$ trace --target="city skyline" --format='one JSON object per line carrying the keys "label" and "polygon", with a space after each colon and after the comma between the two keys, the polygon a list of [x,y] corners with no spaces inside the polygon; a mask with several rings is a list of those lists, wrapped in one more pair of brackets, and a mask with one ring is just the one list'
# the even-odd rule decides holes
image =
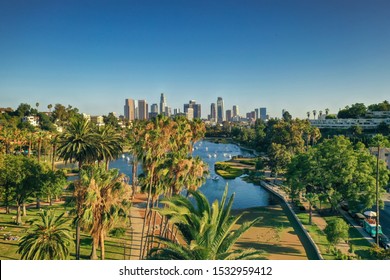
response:
{"label": "city skyline", "polygon": [[353,103],[374,104],[389,98],[390,86],[388,80],[390,73],[390,18],[387,14],[390,4],[385,1],[289,1],[227,1],[173,1],[166,3],[155,1],[118,2],[114,5],[107,1],[41,1],[37,3],[6,1],[0,3],[0,94],[1,107],[17,107],[21,102],[33,105],[39,101],[41,109],[49,104],[70,104],[91,115],[102,115],[111,112],[123,113],[123,100],[129,98],[146,100],[148,104],[159,103],[159,94],[164,93],[171,108],[183,109],[183,104],[193,99],[202,105],[202,117],[206,118],[210,111],[210,104],[215,103],[219,96],[223,98],[225,110],[237,105],[242,115],[264,106],[271,117],[280,117],[284,108],[294,117],[305,118],[307,111],[330,109],[331,114]]}

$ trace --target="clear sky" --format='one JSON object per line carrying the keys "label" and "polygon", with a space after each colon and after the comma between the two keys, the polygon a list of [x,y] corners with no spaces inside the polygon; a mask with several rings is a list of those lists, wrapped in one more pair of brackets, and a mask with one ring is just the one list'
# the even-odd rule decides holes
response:
{"label": "clear sky", "polygon": [[123,114],[124,98],[146,99],[150,105],[159,101],[160,93],[165,93],[169,107],[183,109],[183,104],[192,98],[202,104],[202,117],[209,115],[210,102],[216,102],[218,95],[224,98],[226,110],[237,104],[242,113],[266,106],[271,116],[280,116],[282,109],[286,109],[295,117],[305,117],[307,111],[330,109],[330,113],[337,113],[338,109],[355,102],[370,104],[390,99],[390,1],[364,0],[280,0],[194,1],[188,0],[166,1],[100,1],[96,0],[86,1],[0,0],[0,107],[15,107],[22,102],[33,104],[39,101],[41,110],[51,103],[70,104],[89,114],[106,114],[112,111]]}

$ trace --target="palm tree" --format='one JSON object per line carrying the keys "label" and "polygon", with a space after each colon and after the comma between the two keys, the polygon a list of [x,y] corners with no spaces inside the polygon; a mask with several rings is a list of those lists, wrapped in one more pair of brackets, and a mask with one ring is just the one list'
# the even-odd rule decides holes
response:
{"label": "palm tree", "polygon": [[[78,161],[79,173],[83,164],[86,163],[95,161],[98,157],[98,150],[95,144],[96,142],[96,136],[93,132],[89,121],[83,118],[72,121],[65,132],[61,135],[59,140],[58,155],[66,161]],[[79,259],[80,255],[80,226],[79,224],[83,210],[81,207],[82,201],[77,204],[77,216],[75,221],[76,231],[76,259]],[[76,194],[81,190],[75,190]]]}
{"label": "palm tree", "polygon": [[98,150],[96,146],[96,142],[97,136],[93,131],[89,121],[87,119],[81,118],[72,121],[69,125],[66,131],[61,135],[59,140],[58,155],[64,159],[66,163],[67,162],[77,161],[80,170],[84,163],[92,162],[98,159]]}
{"label": "palm tree", "polygon": [[313,118],[315,119],[317,112],[316,110],[311,111],[313,112]]}
{"label": "palm tree", "polygon": [[103,160],[106,166],[106,170],[108,170],[110,161],[118,158],[123,151],[122,145],[123,141],[122,136],[115,129],[115,128],[109,125],[107,125],[102,128],[98,128],[97,133],[97,138],[98,160]]}
{"label": "palm tree", "polygon": [[308,119],[310,119],[310,114],[311,114],[308,110],[307,115]]}
{"label": "palm tree", "polygon": [[226,204],[228,188],[226,187],[220,205],[216,199],[211,206],[204,194],[198,191],[189,191],[195,202],[195,206],[189,199],[182,196],[175,196],[171,198],[162,200],[162,203],[169,207],[155,210],[168,217],[171,223],[175,224],[184,240],[184,244],[179,244],[176,242],[161,236],[157,237],[163,247],[155,247],[150,250],[148,256],[149,259],[169,259],[202,260],[257,259],[261,257],[263,252],[254,250],[233,250],[232,247],[239,238],[261,218],[258,218],[250,222],[245,222],[237,229],[233,231],[233,228],[242,215],[236,216],[231,216],[231,209],[234,198],[234,193]]}
{"label": "palm tree", "polygon": [[71,238],[68,226],[65,225],[66,219],[62,218],[64,214],[55,217],[54,213],[50,211],[45,211],[38,214],[40,218],[35,220],[33,226],[33,231],[22,237],[17,252],[22,255],[21,258],[27,260],[65,260],[69,255],[69,246],[71,242]]}
{"label": "palm tree", "polygon": [[325,112],[325,113],[327,117],[329,113],[329,109],[327,108],[326,107]]}
{"label": "palm tree", "polygon": [[50,114],[51,112],[51,110],[53,106],[52,104],[48,104],[47,109],[48,107]]}
{"label": "palm tree", "polygon": [[323,114],[323,111],[321,109],[319,112],[319,118],[321,118]]}
{"label": "palm tree", "polygon": [[91,236],[93,240],[92,248],[91,259],[97,259],[96,249],[100,243],[101,250],[101,260],[105,259],[105,249],[104,242],[107,231],[109,231],[119,217],[120,211],[125,212],[123,209],[128,205],[129,197],[129,191],[124,183],[125,174],[120,174],[118,169],[105,170],[103,167],[96,166],[90,165],[92,166],[85,166],[81,171],[81,183],[86,190],[84,206],[85,210],[82,217],[83,223],[89,226]]}

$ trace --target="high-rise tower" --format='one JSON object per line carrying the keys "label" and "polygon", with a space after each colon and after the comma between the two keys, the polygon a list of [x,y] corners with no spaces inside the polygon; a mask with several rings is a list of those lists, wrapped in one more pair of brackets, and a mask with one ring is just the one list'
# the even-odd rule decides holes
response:
{"label": "high-rise tower", "polygon": [[217,121],[218,123],[222,123],[225,119],[224,112],[225,114],[224,109],[224,103],[222,97],[218,97],[217,102]]}
{"label": "high-rise tower", "polygon": [[166,99],[163,92],[162,94],[161,92],[160,103],[160,111],[159,113],[163,115],[165,115],[166,111],[167,104]]}
{"label": "high-rise tower", "polygon": [[138,111],[139,119],[142,120],[148,120],[148,114],[149,116],[148,107],[148,102],[147,104],[146,100],[138,100]]}
{"label": "high-rise tower", "polygon": [[131,121],[135,119],[135,103],[133,99],[125,99],[124,114],[125,118],[130,121]]}
{"label": "high-rise tower", "polygon": [[216,105],[215,103],[211,103],[210,112],[210,119],[212,122],[216,122],[217,121],[216,110]]}

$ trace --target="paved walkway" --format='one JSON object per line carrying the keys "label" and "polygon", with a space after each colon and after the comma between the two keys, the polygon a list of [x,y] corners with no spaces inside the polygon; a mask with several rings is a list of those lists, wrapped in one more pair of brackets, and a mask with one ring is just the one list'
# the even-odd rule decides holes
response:
{"label": "paved walkway", "polygon": [[130,247],[130,260],[139,260],[142,228],[144,219],[145,207],[146,196],[141,194],[137,194],[133,199],[133,203],[131,209],[131,225],[130,234],[132,234],[132,241]]}

